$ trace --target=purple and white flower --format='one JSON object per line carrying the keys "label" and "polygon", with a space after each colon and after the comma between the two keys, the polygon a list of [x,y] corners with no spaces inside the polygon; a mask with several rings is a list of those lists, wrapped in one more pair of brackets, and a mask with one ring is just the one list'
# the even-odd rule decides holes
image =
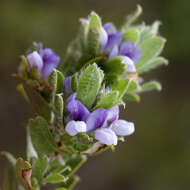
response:
{"label": "purple and white flower", "polygon": [[117,135],[120,136],[126,136],[131,135],[134,131],[134,123],[122,120],[118,120],[119,116],[119,107],[118,105],[110,109],[105,109],[101,108],[97,109],[90,113],[86,107],[78,100],[76,98],[76,93],[72,93],[74,94],[70,95],[66,102],[66,107],[69,113],[68,119],[67,120],[66,131],[70,136],[74,136],[77,134],[82,132],[87,133],[93,132],[94,136],[94,138],[100,142],[100,143],[108,145],[117,145]]}
{"label": "purple and white flower", "polygon": [[141,56],[141,51],[133,42],[129,41],[122,42],[123,34],[122,32],[116,32],[116,30],[113,24],[111,23],[107,23],[101,28],[100,43],[101,50],[102,52],[104,51],[108,53],[109,59],[111,59],[117,56],[121,56],[123,58],[123,62],[127,65],[127,72],[136,72],[135,64],[137,63]]}
{"label": "purple and white flower", "polygon": [[38,43],[37,47],[38,49],[38,51],[35,51],[27,55],[27,59],[31,67],[36,67],[38,72],[43,78],[47,78],[53,71],[58,65],[60,61],[60,57],[56,54],[54,52],[52,49],[48,48],[43,49],[41,43]]}

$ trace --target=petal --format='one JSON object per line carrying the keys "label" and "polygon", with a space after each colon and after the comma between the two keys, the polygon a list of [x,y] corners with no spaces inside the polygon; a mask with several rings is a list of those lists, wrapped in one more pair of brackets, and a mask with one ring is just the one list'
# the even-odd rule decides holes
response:
{"label": "petal", "polygon": [[43,66],[42,73],[43,77],[48,77],[51,73],[58,65],[60,61],[60,57],[54,53],[54,51],[49,48],[47,48],[45,49],[40,51],[40,54],[43,60],[44,65]]}
{"label": "petal", "polygon": [[123,58],[123,62],[126,64],[127,68],[127,70],[125,71],[130,72],[136,72],[136,68],[134,63],[133,60],[126,56],[119,56]]}
{"label": "petal", "polygon": [[39,73],[40,71],[41,73],[41,70],[43,66],[43,61],[41,57],[37,51],[35,51],[33,52],[28,55],[27,54],[27,59],[31,67],[36,67]]}
{"label": "petal", "polygon": [[108,122],[112,122],[116,120],[118,120],[119,116],[119,106],[118,105],[114,107],[110,109],[109,108],[108,117],[107,118]]}
{"label": "petal", "polygon": [[87,126],[87,132],[89,132],[98,128],[102,126],[104,123],[107,117],[108,113],[109,112],[105,109],[100,109],[102,108],[98,109],[97,109],[91,113],[90,113],[89,117],[88,117],[86,122]]}
{"label": "petal", "polygon": [[133,132],[134,134],[135,129],[134,124],[133,122],[129,122],[124,120],[118,120],[114,121],[110,127],[117,135],[122,136],[128,136],[132,134]]}
{"label": "petal", "polygon": [[107,110],[108,112],[106,119],[103,125],[101,126],[103,127],[107,127],[113,122],[116,120],[118,120],[119,116],[119,106],[118,105],[112,108]]}
{"label": "petal", "polygon": [[78,94],[74,93],[72,94],[68,97],[66,101],[66,105],[71,101],[76,99],[76,95]]}
{"label": "petal", "polygon": [[85,133],[86,131],[86,123],[82,121],[71,121],[68,123],[67,124],[65,129],[67,133],[71,136],[74,136],[78,134],[79,133],[83,133],[81,132]]}
{"label": "petal", "polygon": [[40,42],[38,42],[37,45],[38,52],[42,52],[40,51],[43,50],[43,44]]}
{"label": "petal", "polygon": [[94,138],[100,142],[107,145],[117,145],[117,137],[116,135],[111,129],[107,128],[103,128],[95,130],[94,134]]}
{"label": "petal", "polygon": [[107,33],[107,34],[111,34],[116,32],[116,30],[115,26],[111,23],[107,22],[109,23],[105,23],[103,26],[105,30]]}
{"label": "petal", "polygon": [[119,46],[120,42],[121,44],[123,33],[122,32],[118,32],[116,33],[115,33],[108,35],[108,42],[106,46],[106,50],[110,53],[115,46]]}
{"label": "petal", "polygon": [[110,52],[109,55],[109,59],[111,59],[117,56],[118,56],[119,50],[118,44],[117,46],[116,44]]}
{"label": "petal", "polygon": [[72,93],[71,82],[72,78],[70,77],[71,76],[67,77],[64,79],[63,90],[64,94]]}
{"label": "petal", "polygon": [[127,42],[123,42],[120,47],[120,51],[119,54],[125,56],[126,56],[132,59],[135,63],[140,59],[141,55],[141,50],[136,47],[134,43],[130,41],[125,41]]}
{"label": "petal", "polygon": [[106,31],[105,31],[103,27],[101,27],[101,31],[100,40],[100,45],[101,49],[104,49],[108,41],[108,35]]}
{"label": "petal", "polygon": [[74,99],[76,98],[76,93],[74,93],[70,96],[69,97],[66,102],[66,107],[69,113],[69,118],[73,120],[75,120],[86,121],[86,120],[90,113],[86,107],[78,100]]}

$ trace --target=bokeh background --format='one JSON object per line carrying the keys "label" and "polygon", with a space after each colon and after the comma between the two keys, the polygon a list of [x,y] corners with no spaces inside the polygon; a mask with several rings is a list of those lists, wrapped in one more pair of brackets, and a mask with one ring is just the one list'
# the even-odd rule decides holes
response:
{"label": "bokeh background", "polygon": [[[124,20],[126,15],[135,9],[137,4],[141,4],[144,9],[144,13],[139,21],[145,20],[150,25],[155,19],[162,20],[161,34],[168,39],[163,55],[168,58],[170,63],[168,67],[163,67],[144,75],[144,79],[156,79],[162,82],[163,88],[162,93],[152,92],[142,95],[141,103],[128,103],[121,117],[135,122],[136,126],[136,133],[132,136],[128,138],[126,143],[121,143],[114,153],[108,152],[93,158],[89,159],[88,163],[78,172],[82,179],[76,190],[88,189],[95,190],[99,189],[110,190],[122,189],[131,190],[162,190],[177,190],[181,189],[185,190],[190,188],[190,78],[190,65],[189,60],[190,56],[190,26],[189,22],[190,14],[190,0],[184,0],[113,0],[4,0],[0,0],[0,150],[6,150],[12,152],[17,156],[24,155],[25,145],[25,132],[24,127],[27,120],[32,114],[30,109],[15,88],[17,81],[10,75],[16,71],[19,61],[19,57],[33,41],[42,41],[47,46],[52,48],[63,57],[65,49],[70,41],[77,33],[78,21],[78,17],[85,17],[93,10],[100,14],[104,22],[113,21],[119,26]],[[6,163],[5,159],[0,158],[0,185],[2,182],[2,177]]]}

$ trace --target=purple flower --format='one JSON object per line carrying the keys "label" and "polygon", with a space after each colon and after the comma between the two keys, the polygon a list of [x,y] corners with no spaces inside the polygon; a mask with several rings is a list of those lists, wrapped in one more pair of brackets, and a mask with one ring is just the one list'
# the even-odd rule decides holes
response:
{"label": "purple flower", "polygon": [[27,59],[30,65],[30,67],[36,67],[37,71],[40,73],[43,67],[43,61],[41,57],[37,51],[35,51],[33,52],[28,55],[27,54]]}
{"label": "purple flower", "polygon": [[66,102],[66,107],[69,113],[69,118],[68,120],[82,121],[86,121],[87,118],[90,112],[88,110],[79,100],[76,100],[76,93],[72,93],[74,94],[70,95]]}
{"label": "purple flower", "polygon": [[71,120],[73,121],[68,122],[65,129],[67,133],[71,136],[74,136],[78,134],[79,133],[85,133],[86,131],[86,123],[83,121],[75,121]]}
{"label": "purple flower", "polygon": [[108,127],[109,124],[118,119],[119,115],[119,106],[116,106],[110,109],[101,109],[103,108],[97,109],[91,113],[89,115],[86,121],[87,127],[87,132],[90,132],[98,128],[101,128]]}
{"label": "purple flower", "polygon": [[104,30],[106,31],[108,35],[114,33],[116,33],[116,29],[114,25],[113,24],[108,22],[109,23],[105,23],[103,26]]}
{"label": "purple flower", "polygon": [[117,137],[116,135],[111,129],[107,128],[100,128],[102,129],[97,129],[94,133],[94,138],[103,144],[110,145],[117,145]]}
{"label": "purple flower", "polygon": [[121,43],[123,34],[122,32],[116,32],[116,30],[113,24],[111,23],[107,23],[101,28],[100,43],[101,51],[106,51],[109,55],[109,57],[110,59],[118,55],[119,51],[119,44]]}
{"label": "purple flower", "polygon": [[141,56],[141,50],[136,47],[134,43],[130,41],[125,41],[127,42],[123,42],[121,43],[119,55],[120,55],[128,57],[134,61],[134,63],[137,63]]}
{"label": "purple flower", "polygon": [[90,132],[98,128],[102,127],[106,120],[108,115],[108,110],[100,108],[101,109],[97,109],[91,113],[90,113],[89,117],[88,117],[86,122],[87,124],[87,132]]}
{"label": "purple flower", "polygon": [[110,127],[115,133],[116,135],[121,136],[128,136],[132,134],[133,132],[134,134],[135,129],[134,124],[133,122],[129,122],[124,120],[117,120],[113,122]]}
{"label": "purple flower", "polygon": [[141,50],[135,46],[135,45],[133,42],[129,41],[122,42],[123,33],[121,32],[116,32],[115,26],[111,23],[106,23],[101,29],[101,35],[100,40],[101,52],[105,51],[106,52],[108,53],[109,60],[117,56],[119,56],[123,57],[123,60],[124,62],[127,66],[127,72],[136,72],[136,69],[134,64],[137,63],[141,56]]}
{"label": "purple flower", "polygon": [[71,83],[72,79],[70,76],[68,78],[67,76],[64,80],[63,89],[64,94],[72,93]]}
{"label": "purple flower", "polygon": [[107,44],[105,48],[108,53],[111,54],[113,50],[114,49],[115,49],[114,52],[116,52],[116,49],[120,47],[119,46],[122,40],[123,33],[121,32],[115,32],[117,33],[112,33],[108,35],[108,40]]}
{"label": "purple flower", "polygon": [[[33,52],[27,56],[28,61],[31,67],[36,67],[38,72],[45,78],[49,76],[58,65],[60,61],[60,57],[54,53],[54,51],[49,48],[47,48],[43,49],[41,43],[39,43],[37,44],[38,50],[38,52],[36,51]],[[38,58],[41,57],[41,59]]]}

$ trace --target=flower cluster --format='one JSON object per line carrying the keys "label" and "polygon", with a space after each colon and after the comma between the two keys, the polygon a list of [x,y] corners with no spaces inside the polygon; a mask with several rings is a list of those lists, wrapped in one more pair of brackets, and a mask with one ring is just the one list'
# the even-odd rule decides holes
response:
{"label": "flower cluster", "polygon": [[79,133],[87,133],[94,132],[94,138],[100,142],[107,145],[117,145],[117,135],[120,136],[126,136],[131,135],[134,131],[134,124],[131,122],[126,121],[122,120],[118,120],[119,116],[119,106],[116,106],[110,109],[103,109],[101,108],[97,109],[90,113],[88,109],[78,100],[76,100],[76,93],[74,93],[67,99],[66,104],[66,106],[69,113],[69,114],[67,118],[66,131],[69,135],[74,136],[78,134]]}
{"label": "flower cluster", "polygon": [[161,91],[161,86],[159,82],[155,81],[144,82],[141,74],[157,67],[163,64],[167,64],[167,60],[160,55],[165,43],[165,39],[158,35],[159,22],[155,22],[150,26],[146,26],[145,24],[133,25],[133,23],[141,13],[142,9],[139,5],[137,11],[131,15],[124,25],[118,31],[112,23],[102,24],[101,18],[94,12],[89,15],[88,19],[80,19],[80,30],[75,40],[71,42],[61,63],[60,58],[51,48],[43,48],[42,43],[34,44],[30,51],[26,56],[22,56],[22,61],[19,68],[19,73],[14,75],[19,79],[20,83],[17,88],[21,93],[25,99],[32,107],[37,116],[29,121],[27,125],[27,156],[26,160],[20,158],[16,160],[13,156],[8,153],[3,154],[11,161],[12,171],[9,179],[15,179],[15,185],[16,189],[23,188],[27,190],[36,189],[40,189],[41,184],[54,183],[59,183],[56,189],[71,189],[78,182],[78,178],[74,174],[79,167],[85,162],[88,156],[100,153],[117,145],[119,140],[123,141],[125,136],[128,136],[134,133],[135,127],[133,122],[126,121],[119,118],[119,106],[124,105],[127,101],[140,101],[140,93],[156,89]]}
{"label": "flower cluster", "polygon": [[137,63],[141,56],[141,51],[133,42],[129,41],[122,41],[123,36],[123,32],[116,32],[116,30],[115,26],[111,23],[105,23],[101,28],[100,44],[102,53],[104,51],[106,51],[108,53],[109,57],[109,59],[113,58],[117,56],[121,56],[122,57],[124,62],[127,66],[127,72],[136,72],[135,64]]}
{"label": "flower cluster", "polygon": [[38,72],[42,77],[47,78],[53,71],[58,65],[60,61],[60,57],[54,53],[54,51],[52,49],[48,48],[43,49],[42,43],[38,43],[37,46],[37,51],[33,51],[33,52],[27,55],[27,58],[29,63],[31,67],[36,67]]}

